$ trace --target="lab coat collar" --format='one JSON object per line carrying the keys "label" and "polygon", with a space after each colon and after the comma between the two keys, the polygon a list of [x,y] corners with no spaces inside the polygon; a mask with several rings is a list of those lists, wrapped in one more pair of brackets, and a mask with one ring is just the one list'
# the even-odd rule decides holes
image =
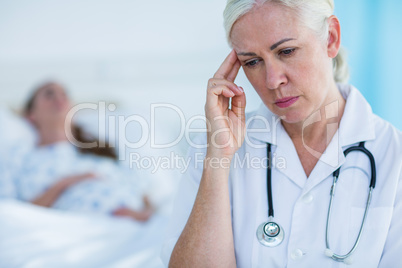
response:
{"label": "lab coat collar", "polygon": [[[345,110],[339,126],[338,132],[340,144],[342,146],[347,146],[362,141],[366,141],[375,139],[375,131],[373,121],[373,115],[371,107],[359,91],[353,86],[346,84],[338,84],[338,88],[343,96],[346,100]],[[278,145],[278,140],[285,130],[280,122],[280,118],[274,114],[262,103],[258,109],[247,118],[247,134],[249,139],[254,139],[265,143],[269,143],[274,145]]]}
{"label": "lab coat collar", "polygon": [[273,145],[273,162],[275,167],[276,160],[280,159],[284,160],[285,165],[276,169],[289,178],[300,187],[303,188],[306,182],[307,178],[293,143],[288,134],[282,125],[278,116],[273,114],[263,103],[255,112],[251,114],[247,120],[247,132],[246,143],[248,138],[252,144],[258,143],[269,143]]}
{"label": "lab coat collar", "polygon": [[338,168],[345,163],[346,159],[343,152],[348,147],[362,141],[367,141],[375,139],[375,129],[373,121],[373,115],[371,107],[359,91],[351,85],[342,84],[338,84],[338,87],[341,93],[346,100],[345,108],[338,130],[327,147],[326,151],[322,155],[310,175],[309,179],[304,188],[302,194],[306,193],[333,173]]}
{"label": "lab coat collar", "polygon": [[[370,106],[358,90],[350,85],[342,84],[338,84],[339,89],[346,101],[345,109],[338,130],[330,142],[325,152],[321,155],[320,159],[310,175],[309,186],[304,189],[306,190],[310,189],[324,179],[345,162],[345,158],[343,153],[344,147],[363,141],[366,141],[375,139],[375,131],[373,121],[373,114]],[[287,167],[279,170],[303,189],[307,180],[305,173],[292,141],[283,127],[278,116],[275,115],[262,103],[258,110],[247,119],[247,135],[249,140],[256,140],[260,142],[272,144],[276,146],[275,155],[286,159]]]}
{"label": "lab coat collar", "polygon": [[278,116],[274,114],[266,107],[263,102],[255,112],[249,114],[246,119],[247,133],[246,139],[255,140],[265,143],[269,143],[274,145],[278,145],[277,144],[278,133],[282,131],[283,129],[282,125]]}
{"label": "lab coat collar", "polygon": [[358,90],[354,87],[350,85],[344,84],[338,84],[338,87],[341,93],[346,100],[346,104],[343,117],[342,117],[339,128],[339,140],[342,147],[354,144],[363,141],[375,140],[375,129],[373,119],[373,113],[371,108],[369,104]]}

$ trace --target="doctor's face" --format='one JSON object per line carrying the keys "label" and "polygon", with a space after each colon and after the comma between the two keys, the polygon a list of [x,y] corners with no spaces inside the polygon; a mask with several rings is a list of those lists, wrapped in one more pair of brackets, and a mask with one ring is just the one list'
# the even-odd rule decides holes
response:
{"label": "doctor's face", "polygon": [[332,72],[332,61],[327,52],[327,43],[319,40],[314,32],[300,23],[294,11],[274,3],[267,3],[256,7],[237,21],[232,28],[231,39],[234,48],[242,65],[244,72],[266,106],[276,115],[283,116],[283,120],[288,123],[296,123],[304,121],[307,117],[322,106],[328,97],[329,90],[334,82]]}

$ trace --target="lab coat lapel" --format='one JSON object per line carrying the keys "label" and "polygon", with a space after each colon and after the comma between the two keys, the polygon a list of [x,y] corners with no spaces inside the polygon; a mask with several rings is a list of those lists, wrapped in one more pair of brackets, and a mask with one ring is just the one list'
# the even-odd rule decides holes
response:
{"label": "lab coat lapel", "polygon": [[[343,151],[352,145],[364,141],[373,140],[375,137],[374,127],[372,121],[372,111],[370,106],[358,90],[354,86],[338,84],[338,88],[345,99],[347,100],[344,113],[338,130],[330,142],[326,150],[322,155],[310,175],[308,181],[293,143],[289,136],[280,122],[278,117],[271,113],[263,103],[256,112],[254,116],[259,119],[250,123],[249,126],[254,129],[267,129],[267,131],[262,131],[255,133],[248,133],[249,138],[273,144],[274,167],[273,172],[276,170],[282,173],[297,185],[302,188],[304,188],[303,192],[307,192],[327,178],[339,167],[346,161]],[[286,164],[284,168],[277,168],[275,165],[275,159],[283,158]],[[264,117],[267,121],[265,123],[260,119]],[[268,122],[269,129],[265,128]]]}
{"label": "lab coat lapel", "polygon": [[343,147],[348,146],[363,141],[375,140],[375,130],[373,120],[373,115],[372,110],[369,104],[358,90],[352,86],[348,85],[338,85],[339,89],[346,100],[346,104],[344,114],[340,123],[339,132],[340,139],[340,143]]}
{"label": "lab coat lapel", "polygon": [[305,187],[302,194],[306,193],[314,187],[330,176],[331,176],[334,171],[338,168],[345,162],[345,158],[342,147],[339,142],[339,132],[338,130],[327,147],[325,151],[321,156],[320,159],[312,171],[308,179]]}
{"label": "lab coat lapel", "polygon": [[257,140],[261,142],[272,144],[273,162],[273,173],[277,171],[282,173],[297,185],[302,188],[303,188],[307,178],[306,177],[304,170],[298,157],[296,150],[292,141],[280,122],[279,117],[270,112],[263,103],[259,108],[250,120],[248,130],[252,129],[254,130],[258,129],[261,130],[257,132],[251,131],[247,134],[250,140]]}
{"label": "lab coat lapel", "polygon": [[346,159],[343,152],[347,148],[362,141],[374,140],[375,136],[375,130],[372,121],[372,111],[370,106],[358,90],[350,85],[340,85],[338,87],[343,97],[347,100],[343,116],[340,122],[339,128],[329,144],[326,150],[322,155],[311,173],[305,188],[303,192],[307,192],[327,178],[338,168],[345,163]]}
{"label": "lab coat lapel", "polygon": [[307,177],[301,163],[294,145],[288,134],[283,127],[282,124],[279,124],[278,127],[279,128],[277,134],[278,144],[275,151],[275,157],[278,158],[280,157],[284,159],[286,164],[284,169],[279,166],[275,169],[283,174],[301,188],[304,188],[305,184],[307,180]]}

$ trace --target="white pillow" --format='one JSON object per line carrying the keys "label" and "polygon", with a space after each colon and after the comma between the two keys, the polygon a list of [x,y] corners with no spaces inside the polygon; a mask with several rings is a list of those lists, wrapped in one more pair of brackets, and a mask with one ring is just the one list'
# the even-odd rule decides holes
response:
{"label": "white pillow", "polygon": [[0,107],[0,124],[1,128],[0,135],[0,198],[17,198],[13,180],[12,181],[14,172],[18,170],[22,162],[24,154],[31,150],[36,143],[37,139],[37,135],[36,132],[29,122],[5,108]]}
{"label": "white pillow", "polygon": [[10,151],[17,146],[21,146],[25,147],[30,148],[35,145],[37,139],[37,135],[34,129],[27,120],[13,113],[6,108],[0,107],[0,124],[1,128],[0,137],[0,150],[1,156],[7,156]]}
{"label": "white pillow", "polygon": [[17,193],[15,185],[13,181],[12,180],[12,176],[10,171],[10,167],[5,162],[1,161],[0,162],[0,200],[4,198],[17,198]]}

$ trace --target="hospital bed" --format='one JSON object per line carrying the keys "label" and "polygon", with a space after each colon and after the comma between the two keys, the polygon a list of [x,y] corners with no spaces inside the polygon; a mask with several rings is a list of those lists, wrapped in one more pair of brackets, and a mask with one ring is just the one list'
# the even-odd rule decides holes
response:
{"label": "hospital bed", "polygon": [[[89,215],[40,207],[11,198],[0,198],[0,267],[21,267],[25,268],[44,267],[72,267],[76,268],[105,267],[163,267],[159,254],[164,235],[164,229],[170,213],[174,194],[180,177],[180,171],[173,168],[165,170],[137,170],[138,173],[149,178],[149,196],[158,209],[156,214],[148,221],[144,223],[135,222],[131,220],[104,215]],[[12,145],[17,143],[25,149],[35,145],[36,139],[31,127],[22,119],[4,108],[0,108],[0,124],[4,130],[0,135],[0,160],[5,160]],[[181,142],[171,148],[154,150],[146,146],[136,149],[143,156],[168,156],[173,152],[180,155],[185,154],[186,149]],[[97,121],[94,114],[83,114],[77,121],[93,130],[99,126],[90,124]],[[135,134],[138,129],[133,128],[126,132]],[[169,137],[169,131],[164,129],[165,137]],[[126,118],[133,111],[125,111]],[[132,141],[138,137],[127,137]],[[124,162],[129,165],[129,157]]]}

